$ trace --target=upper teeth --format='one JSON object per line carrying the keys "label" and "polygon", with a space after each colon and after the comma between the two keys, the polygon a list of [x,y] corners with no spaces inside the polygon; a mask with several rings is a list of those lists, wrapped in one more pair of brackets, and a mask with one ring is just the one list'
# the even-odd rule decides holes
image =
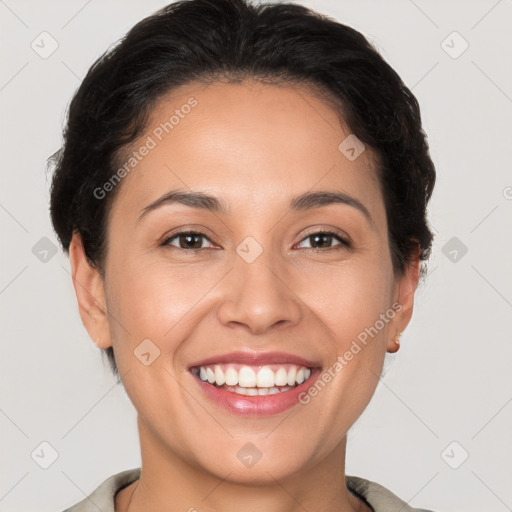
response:
{"label": "upper teeth", "polygon": [[257,367],[233,365],[221,365],[217,364],[199,367],[199,376],[203,381],[220,386],[225,384],[229,386],[252,387],[262,387],[271,388],[275,386],[294,386],[303,382],[311,376],[311,369],[302,366],[292,365],[278,365],[275,372],[270,366]]}

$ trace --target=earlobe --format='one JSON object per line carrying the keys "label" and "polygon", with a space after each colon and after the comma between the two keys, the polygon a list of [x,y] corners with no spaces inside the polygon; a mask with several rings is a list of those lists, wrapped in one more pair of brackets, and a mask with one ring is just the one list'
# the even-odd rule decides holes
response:
{"label": "earlobe", "polygon": [[396,333],[391,342],[388,342],[387,352],[392,353],[394,353],[398,351],[400,347],[400,337],[402,333],[403,332],[396,331]]}
{"label": "earlobe", "polygon": [[107,348],[112,345],[108,321],[108,316],[105,297],[103,280],[98,269],[92,266],[87,259],[83,246],[81,236],[76,231],[73,235],[69,248],[69,252],[73,284],[78,303],[79,310],[82,321],[90,337],[99,348]]}

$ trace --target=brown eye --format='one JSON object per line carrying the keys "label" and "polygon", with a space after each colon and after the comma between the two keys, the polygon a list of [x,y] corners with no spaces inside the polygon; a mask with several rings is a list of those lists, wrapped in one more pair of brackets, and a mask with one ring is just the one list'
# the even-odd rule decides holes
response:
{"label": "brown eye", "polygon": [[196,232],[182,232],[174,235],[168,238],[164,241],[162,245],[168,245],[179,249],[188,250],[186,249],[194,250],[198,250],[203,249],[203,240],[210,240],[204,234]]}
{"label": "brown eye", "polygon": [[[305,239],[304,237],[303,241],[310,240],[309,246],[305,246],[305,248],[320,249],[328,249],[332,247],[341,246],[349,247],[349,243],[338,235],[334,233],[330,232],[319,232],[308,235]],[[301,242],[299,246],[303,244],[305,242]]]}

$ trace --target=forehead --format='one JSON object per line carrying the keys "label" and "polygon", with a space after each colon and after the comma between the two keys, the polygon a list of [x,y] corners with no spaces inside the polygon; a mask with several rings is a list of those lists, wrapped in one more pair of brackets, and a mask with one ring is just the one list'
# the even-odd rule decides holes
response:
{"label": "forehead", "polygon": [[150,114],[145,133],[125,152],[123,164],[127,170],[112,210],[126,207],[135,215],[146,205],[168,190],[186,188],[221,196],[227,204],[239,209],[281,203],[294,195],[317,189],[337,189],[355,196],[374,210],[375,217],[381,215],[383,206],[372,152],[367,148],[355,159],[345,152],[347,145],[353,145],[351,132],[340,120],[339,112],[305,85],[270,85],[247,81],[239,84],[216,83],[210,84],[188,84],[174,90],[159,101]]}

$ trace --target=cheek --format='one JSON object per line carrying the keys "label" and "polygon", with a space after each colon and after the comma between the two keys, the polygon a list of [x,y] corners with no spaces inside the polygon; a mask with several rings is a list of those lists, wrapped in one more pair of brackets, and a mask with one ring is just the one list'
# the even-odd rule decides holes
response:
{"label": "cheek", "polygon": [[352,412],[356,417],[367,404],[377,384],[386,351],[386,342],[391,323],[395,315],[393,304],[393,274],[391,264],[380,264],[378,260],[371,258],[350,261],[341,266],[317,274],[314,287],[311,280],[304,280],[299,294],[310,307],[325,327],[326,339],[322,342],[331,362],[330,368],[329,387],[333,392],[330,398],[333,409],[340,409],[334,404],[341,397],[351,396],[354,407]]}
{"label": "cheek", "polygon": [[151,339],[162,353],[172,354],[181,340],[187,338],[196,322],[197,315],[203,314],[205,295],[212,289],[222,276],[222,269],[203,266],[202,268],[188,264],[172,267],[161,261],[148,264],[142,260],[131,262],[125,259],[123,263],[112,269],[110,276],[110,293],[108,299],[108,309],[111,314],[110,325],[116,357],[120,367],[125,361],[128,365],[129,360],[123,361],[123,354],[131,354],[144,339]]}
{"label": "cheek", "polygon": [[[328,334],[336,339],[337,352],[346,350],[347,345],[362,332],[374,325],[377,320],[390,308],[393,302],[393,276],[391,264],[380,263],[378,258],[369,258],[350,259],[340,264],[306,269],[306,271],[296,274],[293,281],[293,289],[303,301],[316,315],[328,329]],[[378,331],[385,331],[387,324]]]}

